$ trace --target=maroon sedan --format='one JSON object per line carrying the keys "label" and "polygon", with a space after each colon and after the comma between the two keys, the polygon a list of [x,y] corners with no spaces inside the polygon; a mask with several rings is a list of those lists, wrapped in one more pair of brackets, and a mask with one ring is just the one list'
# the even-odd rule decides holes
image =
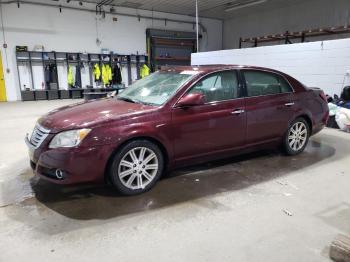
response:
{"label": "maroon sedan", "polygon": [[303,151],[307,144],[310,136],[320,131],[326,124],[328,117],[328,109],[325,96],[320,89],[309,89],[289,75],[270,69],[245,66],[222,65],[212,66],[165,68],[135,83],[115,98],[97,100],[64,107],[53,111],[39,119],[30,138],[26,139],[30,152],[31,166],[39,176],[55,183],[68,184],[87,182],[111,182],[119,192],[129,195],[144,192],[152,188],[164,171],[172,168],[230,156],[235,154],[268,147],[282,145],[288,155],[294,155]]}

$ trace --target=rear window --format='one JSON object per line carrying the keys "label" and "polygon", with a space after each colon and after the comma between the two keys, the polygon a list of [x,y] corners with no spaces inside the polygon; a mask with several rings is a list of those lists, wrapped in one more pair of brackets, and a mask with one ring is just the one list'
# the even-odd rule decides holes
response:
{"label": "rear window", "polygon": [[285,79],[281,76],[273,73],[261,71],[248,70],[243,71],[247,89],[247,95],[250,97],[255,96],[259,96],[276,94],[292,92],[292,89]]}

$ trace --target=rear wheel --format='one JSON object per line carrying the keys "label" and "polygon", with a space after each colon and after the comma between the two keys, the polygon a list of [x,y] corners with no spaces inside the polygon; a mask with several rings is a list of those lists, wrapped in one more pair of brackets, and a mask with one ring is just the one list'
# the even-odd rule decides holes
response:
{"label": "rear wheel", "polygon": [[158,146],[151,142],[146,140],[137,140],[129,143],[122,147],[120,151],[114,157],[110,170],[110,177],[113,184],[119,192],[125,195],[136,195],[147,191],[153,187],[161,175],[163,170],[164,162],[162,153]]}
{"label": "rear wheel", "polygon": [[298,118],[292,122],[287,131],[284,140],[284,146],[285,150],[288,155],[296,155],[304,151],[305,148],[308,142],[310,134],[310,128],[307,122],[304,118]]}

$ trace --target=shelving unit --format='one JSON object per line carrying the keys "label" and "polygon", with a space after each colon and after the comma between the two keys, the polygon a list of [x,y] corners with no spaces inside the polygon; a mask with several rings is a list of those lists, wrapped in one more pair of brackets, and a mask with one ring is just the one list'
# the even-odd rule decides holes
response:
{"label": "shelving unit", "polygon": [[257,47],[261,43],[273,42],[280,41],[284,41],[285,44],[292,44],[294,39],[302,43],[306,41],[306,38],[324,36],[338,34],[346,34],[350,33],[350,28],[347,26],[340,26],[338,27],[321,28],[305,30],[297,32],[291,32],[287,31],[282,34],[275,34],[256,37],[244,38],[239,38],[239,48],[242,48],[245,43],[251,44],[249,47]]}
{"label": "shelving unit", "polygon": [[146,33],[147,37],[147,47],[149,60],[148,63],[150,66],[152,71],[156,71],[159,67],[169,65],[190,65],[191,53],[196,52],[196,37],[195,33],[187,32],[167,31],[152,29],[147,29]]}
{"label": "shelving unit", "polygon": [[[100,85],[94,87],[93,72],[93,65],[97,63],[100,67],[104,64],[109,64],[112,69],[115,64],[120,64],[121,69],[126,66],[127,70],[127,82],[129,86],[133,81],[131,73],[131,68],[134,66],[137,70],[137,79],[140,79],[140,68],[147,60],[147,56],[141,55],[123,55],[111,53],[106,54],[59,52],[43,52],[31,51],[29,52],[16,52],[17,67],[19,84],[21,91],[22,101],[43,100],[78,98],[82,98],[84,92],[103,92],[118,91],[125,88],[124,84],[118,85],[112,85],[106,86]],[[58,73],[58,66],[65,66],[68,74],[69,66],[75,66],[80,71],[83,65],[88,67],[89,80],[89,84],[84,87],[82,85],[81,71],[78,75],[79,79],[75,79],[75,85],[73,86],[62,87],[59,80],[61,76]],[[56,83],[45,82],[45,66],[55,66],[57,81]],[[38,66],[41,67],[44,76],[40,87],[35,86],[35,73],[33,69]],[[24,67],[28,69],[30,79],[29,80],[29,85],[23,83],[20,67]]]}
{"label": "shelving unit", "polygon": [[180,57],[156,57],[155,60],[160,61],[190,61],[190,58],[188,57],[182,57],[178,56]]}
{"label": "shelving unit", "polygon": [[41,87],[41,89],[38,89],[35,88],[35,83],[33,71],[33,67],[37,67],[38,65],[41,69],[44,77],[44,61],[43,57],[44,53],[42,52],[36,52],[32,51],[34,52],[29,52],[31,62],[32,84],[33,89],[36,89],[35,92],[34,93],[35,100],[46,100],[48,99],[47,92],[45,89],[45,86],[44,79],[43,79]]}
{"label": "shelving unit", "polygon": [[30,53],[28,52],[16,52],[17,68],[19,82],[20,88],[22,85],[21,80],[19,67],[22,66],[26,68],[30,71],[30,75],[31,79],[29,81],[31,85],[32,86],[27,87],[26,85],[23,86],[23,90],[21,92],[22,100],[25,101],[31,101],[35,99],[34,92],[28,90],[33,89],[32,69],[31,64]]}
{"label": "shelving unit", "polygon": [[[48,100],[54,100],[59,98],[59,84],[58,79],[57,64],[57,60],[56,53],[54,52],[50,52],[48,53],[44,53],[42,54],[43,58],[43,62],[44,70],[45,89],[47,90],[46,95]],[[52,66],[56,69],[54,75],[55,79],[56,77],[56,82],[54,83],[48,83],[47,80],[48,75],[47,77],[46,67],[48,67]],[[39,92],[41,91],[36,91]]]}

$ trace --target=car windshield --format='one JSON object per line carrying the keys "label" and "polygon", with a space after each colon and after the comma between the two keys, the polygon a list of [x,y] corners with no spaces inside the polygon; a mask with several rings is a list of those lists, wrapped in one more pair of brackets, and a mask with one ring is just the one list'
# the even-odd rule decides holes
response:
{"label": "car windshield", "polygon": [[172,97],[175,92],[186,82],[194,76],[192,74],[185,72],[156,72],[142,79],[137,81],[129,87],[119,95],[118,94],[117,99],[126,101],[134,103],[139,103],[159,106],[163,104]]}

